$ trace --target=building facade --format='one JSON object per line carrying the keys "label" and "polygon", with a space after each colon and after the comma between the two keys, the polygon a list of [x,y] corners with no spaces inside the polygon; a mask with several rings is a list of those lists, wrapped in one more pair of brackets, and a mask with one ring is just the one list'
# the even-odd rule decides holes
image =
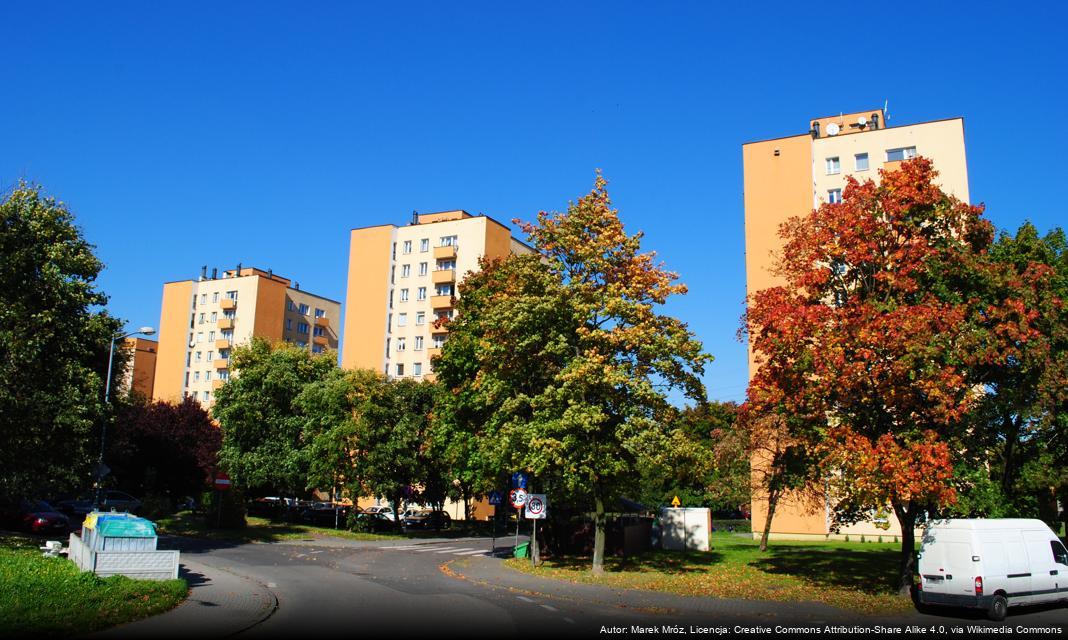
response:
{"label": "building facade", "polygon": [[458,285],[466,273],[478,270],[480,257],[503,258],[512,254],[532,251],[529,247],[512,237],[508,227],[484,215],[473,216],[461,210],[414,215],[408,226],[384,225],[351,230],[342,365],[346,369],[363,368],[379,371],[393,378],[412,377],[418,379],[432,378],[431,359],[438,354],[448,335],[447,320],[453,317]]}
{"label": "building facade", "polygon": [[128,355],[128,364],[120,390],[125,393],[136,393],[146,398],[152,398],[158,345],[158,341],[137,337],[128,337],[124,339],[123,346]]}
{"label": "building facade", "polygon": [[[825,202],[839,202],[848,176],[879,181],[879,170],[892,170],[903,161],[919,155],[931,159],[939,175],[936,180],[944,191],[967,203],[969,197],[963,118],[888,127],[883,109],[811,119],[808,131],[797,135],[743,144],[746,273],[747,295],[783,283],[771,270],[782,244],[778,231],[781,224],[791,217],[803,215]],[[827,536],[831,527],[831,497],[823,496],[822,505],[788,496],[781,500],[772,523],[772,536],[780,537]],[[893,514],[875,514],[872,521],[841,528],[840,535],[897,535],[901,534]],[[752,531],[763,531],[768,506],[757,485],[762,460],[753,458],[754,486],[752,505]],[[748,358],[750,379],[758,368],[750,341]]]}
{"label": "building facade", "polygon": [[172,282],[164,284],[157,356],[152,398],[175,402],[190,395],[209,408],[214,400],[214,392],[230,377],[229,358],[233,347],[249,343],[253,337],[290,342],[316,353],[338,349],[341,303],[300,289],[299,285],[272,272],[238,265],[237,269],[227,270],[219,278],[215,269],[209,278],[206,266],[198,279]]}

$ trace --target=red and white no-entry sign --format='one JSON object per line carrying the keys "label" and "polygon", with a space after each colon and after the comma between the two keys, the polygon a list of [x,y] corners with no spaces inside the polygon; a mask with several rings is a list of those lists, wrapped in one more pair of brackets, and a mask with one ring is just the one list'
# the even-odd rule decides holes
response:
{"label": "red and white no-entry sign", "polygon": [[231,480],[227,473],[221,472],[217,472],[214,479],[214,488],[217,490],[228,490],[231,486]]}

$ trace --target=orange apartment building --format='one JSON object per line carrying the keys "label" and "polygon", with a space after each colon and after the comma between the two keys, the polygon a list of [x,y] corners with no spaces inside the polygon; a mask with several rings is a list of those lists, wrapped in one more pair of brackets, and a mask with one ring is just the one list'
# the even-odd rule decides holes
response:
{"label": "orange apartment building", "polygon": [[158,347],[152,395],[154,399],[174,402],[191,396],[207,407],[212,406],[214,393],[230,377],[229,360],[232,347],[250,342],[253,337],[290,342],[316,353],[338,349],[341,303],[300,289],[298,283],[264,270],[239,266],[235,269],[225,270],[220,278],[215,268],[209,278],[206,266],[198,279],[164,283]]}
{"label": "orange apartment building", "polygon": [[453,317],[458,285],[466,272],[477,271],[480,257],[502,258],[515,253],[525,253],[533,250],[512,236],[508,227],[485,215],[472,215],[462,209],[435,213],[414,214],[410,225],[400,226],[389,224],[351,230],[342,366],[349,369],[362,368],[380,371],[393,378],[410,377],[421,379],[431,376],[431,359],[438,354],[447,337],[448,326],[433,327],[436,319]]}
{"label": "orange apartment building", "polygon": [[152,398],[158,345],[158,341],[137,337],[128,337],[124,339],[123,348],[127,350],[129,358],[126,372],[120,388],[124,393],[134,392],[146,398]]}
{"label": "orange apartment building", "polygon": [[[931,159],[939,172],[938,181],[943,190],[966,202],[969,198],[963,119],[957,118],[889,127],[882,109],[861,112],[811,119],[807,131],[796,135],[744,144],[742,148],[744,180],[744,210],[747,295],[782,283],[770,271],[781,245],[778,228],[788,218],[805,214],[825,202],[839,201],[848,175],[861,181],[879,179],[878,169],[893,170],[901,161],[920,155]],[[799,538],[831,535],[831,498],[824,495],[822,509],[789,495],[779,503],[772,525],[772,537]],[[841,528],[840,535],[900,535],[895,517],[875,513],[875,520]],[[757,472],[754,470],[754,489],[752,501],[752,527],[754,532],[762,532],[768,504],[756,489]],[[748,363],[751,378],[757,366],[750,343]],[[762,462],[754,457],[752,464],[756,470]]]}

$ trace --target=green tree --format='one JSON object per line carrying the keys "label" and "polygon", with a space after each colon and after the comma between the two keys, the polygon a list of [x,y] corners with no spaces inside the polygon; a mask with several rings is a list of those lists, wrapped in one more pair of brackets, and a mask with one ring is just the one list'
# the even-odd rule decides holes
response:
{"label": "green tree", "polygon": [[672,295],[686,292],[675,275],[654,262],[653,253],[640,253],[641,233],[628,236],[610,202],[605,180],[598,174],[593,191],[570,205],[566,213],[539,213],[537,223],[522,225],[540,255],[515,257],[483,265],[483,272],[469,277],[461,288],[457,319],[450,324],[450,338],[434,367],[439,381],[456,399],[438,406],[441,419],[452,423],[457,430],[474,428],[488,459],[499,459],[498,469],[531,471],[541,489],[593,507],[595,531],[593,572],[603,573],[606,508],[625,493],[636,496],[640,477],[636,470],[668,444],[668,422],[674,410],[665,394],[674,387],[694,400],[705,398],[699,376],[709,358],[683,322],[655,311]]}
{"label": "green tree", "polygon": [[222,427],[223,440],[219,458],[221,466],[231,475],[235,484],[254,492],[279,492],[289,495],[304,494],[311,471],[311,436],[305,432],[306,420],[294,402],[307,385],[325,379],[337,367],[334,354],[313,355],[305,349],[281,342],[272,343],[256,337],[249,345],[235,348],[230,359],[234,376],[217,391],[213,414]]}
{"label": "green tree", "polygon": [[[22,183],[0,200],[0,335],[0,470],[0,496],[28,492],[55,493],[84,488],[99,446],[99,429],[110,416],[103,403],[104,379],[110,337],[120,328],[120,323],[99,309],[108,299],[94,285],[103,264],[93,255],[93,246],[86,242],[65,204],[43,194],[40,187]],[[115,377],[121,374],[121,365],[114,370]]]}

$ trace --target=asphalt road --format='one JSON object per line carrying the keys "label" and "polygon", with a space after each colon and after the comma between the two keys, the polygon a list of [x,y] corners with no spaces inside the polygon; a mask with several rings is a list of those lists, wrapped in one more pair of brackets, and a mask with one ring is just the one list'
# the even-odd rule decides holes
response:
{"label": "asphalt road", "polygon": [[[208,584],[216,576],[214,601],[189,602],[173,612],[105,635],[113,637],[176,636],[204,638],[228,636],[266,638],[315,636],[343,638],[388,635],[396,637],[585,637],[632,632],[632,626],[655,627],[654,635],[666,634],[665,624],[691,634],[704,630],[703,635],[736,635],[737,627],[757,630],[751,635],[761,635],[796,626],[858,630],[913,625],[948,632],[973,625],[995,626],[976,612],[946,610],[933,614],[914,613],[894,619],[869,618],[816,603],[792,603],[718,600],[615,590],[603,587],[552,581],[513,572],[491,556],[489,539],[449,540],[375,543],[325,540],[292,543],[227,545],[187,540],[170,542],[182,549],[182,561],[191,571],[194,601],[200,580]],[[1068,608],[1013,609],[1005,625],[1068,629]],[[215,629],[207,622],[222,613],[218,606],[246,616],[247,623],[236,618]]]}

